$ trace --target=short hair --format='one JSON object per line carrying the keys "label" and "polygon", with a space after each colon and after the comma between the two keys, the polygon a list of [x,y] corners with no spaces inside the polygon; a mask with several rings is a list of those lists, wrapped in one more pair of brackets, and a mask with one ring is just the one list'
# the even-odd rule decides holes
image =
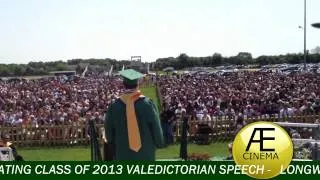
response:
{"label": "short hair", "polygon": [[138,84],[130,84],[130,85],[126,83],[123,83],[125,88],[128,89],[136,89],[138,86]]}

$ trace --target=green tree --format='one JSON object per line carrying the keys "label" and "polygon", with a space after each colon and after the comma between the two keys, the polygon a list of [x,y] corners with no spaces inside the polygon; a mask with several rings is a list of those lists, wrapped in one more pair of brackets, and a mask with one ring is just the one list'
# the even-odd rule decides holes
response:
{"label": "green tree", "polygon": [[266,56],[259,56],[256,60],[256,62],[260,65],[267,65],[271,63],[268,61],[268,57]]}
{"label": "green tree", "polygon": [[236,55],[237,62],[236,64],[242,65],[251,64],[253,61],[251,53],[245,52],[239,52],[237,56]]}
{"label": "green tree", "polygon": [[178,63],[176,68],[179,69],[183,69],[181,68],[187,67],[185,66],[189,63],[188,62],[189,57],[184,53],[181,54],[177,57]]}
{"label": "green tree", "polygon": [[219,53],[214,53],[212,57],[212,63],[210,63],[214,66],[218,66],[221,65],[223,61],[222,60],[223,58],[221,54]]}
{"label": "green tree", "polygon": [[59,63],[56,63],[55,68],[56,71],[62,71],[67,70],[66,64],[61,62],[57,62]]}

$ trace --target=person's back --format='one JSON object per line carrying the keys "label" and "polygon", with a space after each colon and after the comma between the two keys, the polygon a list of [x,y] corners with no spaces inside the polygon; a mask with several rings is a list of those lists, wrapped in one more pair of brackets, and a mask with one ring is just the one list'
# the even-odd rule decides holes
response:
{"label": "person's back", "polygon": [[105,125],[107,141],[115,148],[114,160],[155,160],[155,153],[156,147],[162,147],[163,143],[163,137],[158,110],[154,103],[148,98],[142,95],[138,88],[138,79],[144,76],[143,75],[131,69],[120,71],[120,75],[124,78],[124,85],[126,89],[126,92],[112,104],[111,104],[106,113]]}
{"label": "person's back", "polygon": [[111,105],[107,113],[107,120],[108,124],[107,127],[110,132],[107,131],[109,135],[108,140],[114,144],[115,152],[115,160],[154,160],[156,147],[161,147],[163,143],[163,137],[162,132],[160,128],[160,122],[159,117],[155,116],[158,110],[154,104],[149,98],[145,97],[140,97],[135,103],[135,110],[139,128],[141,140],[141,149],[137,152],[132,151],[129,147],[129,144],[127,128],[127,124],[125,104],[118,98],[115,103]]}

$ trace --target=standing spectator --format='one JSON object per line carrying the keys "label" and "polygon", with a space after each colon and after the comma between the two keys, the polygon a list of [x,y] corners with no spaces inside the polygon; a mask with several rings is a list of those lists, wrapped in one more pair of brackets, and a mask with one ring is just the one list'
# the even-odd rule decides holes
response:
{"label": "standing spectator", "polygon": [[170,132],[172,128],[172,130],[177,136],[180,135],[181,131],[182,119],[181,120],[182,115],[182,111],[186,111],[182,106],[181,102],[180,104],[179,102],[177,109],[175,111],[175,121],[171,122],[170,125]]}
{"label": "standing spectator", "polygon": [[164,104],[164,108],[163,113],[162,111],[160,118],[161,116],[162,131],[163,129],[164,141],[165,145],[168,145],[173,143],[174,139],[173,129],[169,127],[173,127],[170,125],[173,123],[175,116],[174,112],[170,109],[169,110],[169,105]]}
{"label": "standing spectator", "polygon": [[183,120],[182,127],[181,139],[180,148],[180,158],[185,159],[183,160],[187,160],[188,154],[187,149],[188,139],[187,135],[188,127],[188,115],[187,117],[186,112],[183,108],[182,113],[182,122]]}
{"label": "standing spectator", "polygon": [[212,125],[212,120],[209,114],[208,115],[208,111],[206,109],[202,112],[204,113],[202,119],[200,121],[201,124],[206,124],[210,126],[211,128],[213,124]]}

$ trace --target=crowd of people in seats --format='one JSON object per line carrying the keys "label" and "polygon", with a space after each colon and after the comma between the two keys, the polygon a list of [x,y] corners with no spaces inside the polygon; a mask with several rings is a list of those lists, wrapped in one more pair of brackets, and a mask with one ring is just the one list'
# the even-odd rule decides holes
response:
{"label": "crowd of people in seats", "polygon": [[[102,123],[104,114],[109,105],[121,94],[124,89],[121,79],[118,77],[109,77],[102,74],[92,74],[83,78],[77,77],[69,77],[63,76],[34,80],[24,80],[0,81],[0,127],[23,127],[23,132],[13,132],[19,135],[23,134],[26,139],[39,139],[43,136],[58,137],[62,139],[68,137],[76,137],[83,130],[74,127],[87,124],[88,120],[94,120],[98,123]],[[33,128],[35,129],[44,125],[48,126],[63,125],[68,125],[73,128],[67,129],[63,132],[53,132],[46,130],[36,130],[28,131]]]}
{"label": "crowd of people in seats", "polygon": [[[289,75],[273,72],[253,72],[247,71],[243,72],[228,73],[227,75],[203,74],[183,74],[172,76],[162,76],[158,78],[158,82],[163,99],[164,106],[166,107],[162,115],[165,132],[168,132],[169,142],[172,142],[172,135],[176,130],[175,120],[179,119],[182,111],[186,111],[187,115],[197,122],[196,124],[207,123],[210,127],[214,127],[216,120],[223,119],[233,119],[235,122],[236,132],[246,124],[246,119],[251,118],[280,118],[289,121],[293,116],[306,115],[314,115],[320,113],[320,74],[312,73],[298,73]],[[191,130],[196,126],[190,125]]]}
{"label": "crowd of people in seats", "polygon": [[85,78],[67,77],[62,76],[49,79],[45,79],[24,81],[0,82],[0,125],[5,126],[33,126],[35,127],[41,125],[74,125],[78,123],[85,123],[89,119],[97,119],[97,121],[102,119],[104,112],[110,103],[114,101],[123,90],[123,86],[119,78],[112,78],[102,75],[91,75]]}
{"label": "crowd of people in seats", "polygon": [[[174,121],[180,118],[183,112],[200,123],[207,124],[211,127],[215,125],[213,120],[219,118],[232,118],[236,120],[237,130],[245,124],[245,119],[258,117],[263,118],[277,117],[289,119],[294,116],[316,114],[320,114],[320,75],[315,73],[299,73],[288,75],[272,72],[248,72],[229,73],[225,75],[203,74],[162,75],[152,79],[152,84],[157,81],[163,100],[163,110],[161,116],[162,121],[166,123],[165,128],[175,130]],[[75,126],[87,123],[89,119],[94,119],[97,123],[101,123],[106,109],[125,90],[120,77],[111,77],[100,74],[92,74],[83,78],[62,76],[58,77],[32,80],[0,81],[0,126],[29,127],[37,128],[42,125],[68,125]],[[74,129],[62,134],[68,136],[76,136],[78,130]],[[32,132],[21,132],[31,136],[39,136]]]}
{"label": "crowd of people in seats", "polygon": [[186,110],[188,115],[194,115],[200,121],[204,119],[209,119],[216,116],[244,116],[248,117],[263,116],[268,117],[277,115],[280,117],[290,117],[297,115],[318,114],[320,111],[320,74],[311,73],[287,75],[277,73],[251,72],[248,71],[244,72],[233,73],[226,76],[208,75],[192,75],[160,76],[159,82],[164,101],[173,111],[179,111],[181,108]]}

